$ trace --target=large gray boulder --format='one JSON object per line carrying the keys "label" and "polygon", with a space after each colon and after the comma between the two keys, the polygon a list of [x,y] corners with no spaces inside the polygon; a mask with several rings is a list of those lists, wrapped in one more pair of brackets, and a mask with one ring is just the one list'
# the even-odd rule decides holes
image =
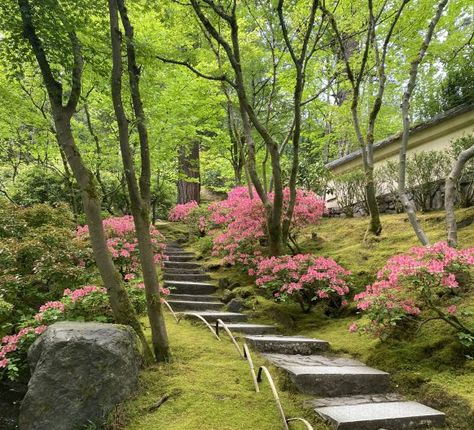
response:
{"label": "large gray boulder", "polygon": [[130,327],[112,324],[95,323],[61,322],[52,325],[37,339],[28,352],[28,359],[32,374],[27,393],[22,403],[20,413],[20,430],[70,430],[81,429],[94,424],[99,429],[114,406],[128,398],[137,389],[139,368],[142,363],[137,336]]}

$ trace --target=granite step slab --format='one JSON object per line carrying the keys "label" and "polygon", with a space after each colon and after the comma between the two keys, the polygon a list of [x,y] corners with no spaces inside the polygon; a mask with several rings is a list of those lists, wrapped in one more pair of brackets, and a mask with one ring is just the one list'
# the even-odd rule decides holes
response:
{"label": "granite step slab", "polygon": [[197,268],[175,267],[171,267],[165,266],[163,271],[167,274],[205,274],[205,272],[201,269],[203,268]]}
{"label": "granite step slab", "polygon": [[191,255],[167,255],[168,259],[168,261],[181,262],[190,262],[194,260],[195,258],[194,254],[189,254]]}
{"label": "granite step slab", "polygon": [[167,300],[174,300],[191,301],[212,302],[222,303],[218,297],[217,296],[209,295],[187,294],[170,294],[167,298]]}
{"label": "granite step slab", "polygon": [[187,261],[181,262],[183,261],[177,261],[165,260],[164,262],[164,266],[165,270],[168,268],[172,268],[179,269],[183,268],[184,269],[199,269],[202,267],[200,263],[196,262]]}
{"label": "granite step slab", "polygon": [[192,252],[181,250],[164,250],[164,254],[170,256],[194,256],[196,255]]}
{"label": "granite step slab", "polygon": [[[223,311],[222,312],[216,311],[201,311],[193,313],[198,313],[202,317],[209,323],[215,323],[219,318],[225,323],[230,322],[228,323],[237,322],[245,322],[247,319],[247,315],[240,313],[227,312]],[[187,315],[187,313],[183,311],[183,315]]]}
{"label": "granite step slab", "polygon": [[164,280],[187,281],[207,281],[211,279],[209,275],[205,273],[191,274],[193,273],[168,273],[166,270],[163,276]]}
{"label": "granite step slab", "polygon": [[175,312],[183,312],[190,311],[188,312],[203,311],[215,311],[222,310],[224,305],[221,303],[213,301],[209,302],[199,301],[169,300],[171,299],[167,300],[169,304]]}
{"label": "granite step slab", "polygon": [[389,402],[379,402],[320,407],[315,408],[315,412],[331,424],[338,430],[377,430],[381,429],[388,430],[413,429],[432,427],[440,427],[444,426],[445,420],[445,415],[441,412],[429,407],[413,401],[393,401]]}
{"label": "granite step slab", "polygon": [[229,324],[226,324],[230,330],[234,333],[247,334],[252,334],[256,335],[261,334],[274,334],[278,332],[278,328],[273,325],[262,324],[244,323],[233,323]]}
{"label": "granite step slab", "polygon": [[266,353],[274,353],[296,355],[294,354],[305,355],[310,355],[329,350],[329,344],[327,341],[299,336],[284,336],[276,335],[272,336],[258,335],[253,336],[247,336],[246,339],[247,343],[256,351]]}
{"label": "granite step slab", "polygon": [[311,394],[323,397],[334,397],[358,394],[370,394],[387,393],[390,389],[390,377],[388,373],[369,367],[358,361],[346,358],[315,355],[304,356],[302,355],[272,354],[263,353],[264,357],[268,359],[271,363],[287,372],[290,378],[298,390],[306,394]]}
{"label": "granite step slab", "polygon": [[176,281],[164,280],[164,286],[170,289],[172,294],[191,294],[206,295],[215,293],[216,288],[213,284],[200,282]]}

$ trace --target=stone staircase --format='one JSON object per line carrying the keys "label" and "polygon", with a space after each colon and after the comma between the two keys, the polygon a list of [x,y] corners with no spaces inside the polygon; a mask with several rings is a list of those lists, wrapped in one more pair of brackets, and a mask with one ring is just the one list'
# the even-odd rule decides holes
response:
{"label": "stone staircase", "polygon": [[216,289],[210,278],[194,260],[193,254],[183,251],[177,244],[169,244],[165,251],[169,258],[165,263],[164,274],[164,283],[172,292],[167,301],[174,310],[186,315],[198,314],[211,324],[220,319],[228,326],[231,331],[244,334],[246,341],[252,349],[262,354],[267,360],[287,374],[294,385],[300,392],[316,396],[314,399],[305,403],[337,430],[396,430],[444,426],[444,414],[419,403],[405,400],[402,396],[391,392],[390,374],[367,366],[359,361],[330,354],[328,341],[297,336],[279,336],[275,326],[249,323],[245,314],[224,311],[224,306],[214,294]]}
{"label": "stone staircase", "polygon": [[220,319],[234,332],[245,334],[269,334],[276,333],[277,327],[269,325],[247,323],[247,315],[233,312],[226,312],[224,304],[215,296],[216,286],[212,283],[209,275],[203,271],[201,265],[194,260],[194,254],[184,251],[178,244],[169,244],[166,248],[165,253],[169,258],[164,264],[164,273],[163,277],[165,287],[170,288],[171,293],[167,300],[174,311],[182,313],[183,315],[198,314],[211,324]]}
{"label": "stone staircase", "polygon": [[329,344],[322,340],[293,336],[246,336],[247,343],[255,350],[259,352],[274,365],[287,373],[292,382],[300,392],[316,396],[315,400],[307,401],[306,405],[339,430],[393,430],[438,427],[444,426],[444,414],[419,403],[405,400],[402,396],[391,392],[390,374],[367,366],[359,361],[334,355],[329,352]]}

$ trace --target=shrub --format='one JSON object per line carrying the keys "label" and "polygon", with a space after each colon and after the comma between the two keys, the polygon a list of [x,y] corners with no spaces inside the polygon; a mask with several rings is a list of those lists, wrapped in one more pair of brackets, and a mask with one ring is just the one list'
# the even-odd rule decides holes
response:
{"label": "shrub", "polygon": [[423,151],[409,155],[407,165],[407,186],[410,190],[416,205],[419,210],[426,211],[430,210],[434,208],[434,199],[441,187],[441,186],[449,171],[450,165],[450,159],[447,151]]}
{"label": "shrub", "polygon": [[[457,190],[459,202],[460,207],[468,207],[474,204],[474,160],[472,159],[465,165],[459,181],[458,182],[458,188]],[[453,159],[456,159],[462,151],[467,149],[474,145],[474,135],[470,134],[454,141],[452,145],[452,155]]]}
{"label": "shrub", "polygon": [[461,307],[459,282],[474,264],[474,248],[459,250],[449,247],[444,241],[430,246],[413,248],[407,253],[390,258],[384,268],[378,272],[376,282],[366,287],[365,291],[355,296],[358,309],[365,313],[370,322],[360,327],[354,323],[350,328],[351,332],[359,330],[372,333],[383,339],[394,333],[397,328],[405,328],[407,322],[412,321],[422,324],[432,320],[441,320],[448,324],[455,329],[462,343],[469,345],[474,341],[474,332],[463,319],[467,314]]}
{"label": "shrub", "polygon": [[269,289],[277,300],[284,301],[292,300],[300,304],[303,311],[308,312],[317,301],[325,300],[332,305],[340,306],[341,302],[345,304],[344,297],[349,291],[345,278],[351,273],[340,266],[331,258],[318,257],[311,254],[300,254],[293,256],[271,257],[260,261],[256,271],[257,285]]}
{"label": "shrub", "polygon": [[[208,208],[210,212],[209,221],[210,229],[220,229],[214,237],[213,255],[222,255],[227,263],[234,264],[238,263],[255,268],[255,264],[265,251],[265,245],[267,241],[266,216],[264,206],[258,197],[251,198],[246,187],[237,187],[228,193],[228,199],[211,204]],[[290,232],[290,237],[295,244],[299,232],[306,226],[317,223],[324,213],[324,201],[312,192],[298,189]],[[288,205],[290,190],[285,188],[283,210],[285,211]]]}
{"label": "shrub", "polygon": [[[86,321],[113,322],[113,316],[105,288],[89,285],[74,290],[68,289],[64,290],[62,299],[54,301],[49,301],[42,305],[33,317],[24,321],[20,330],[15,334],[3,337],[0,343],[0,380],[3,372],[11,379],[25,378],[28,374],[28,369],[26,358],[28,349],[40,334],[50,325],[56,322],[65,320]],[[146,307],[145,297],[142,284],[129,284],[127,288],[128,294],[137,313],[143,313]]]}
{"label": "shrub", "polygon": [[[135,227],[132,216],[124,216],[120,217],[111,217],[104,220],[103,223],[107,239],[107,244],[111,253],[112,257],[122,276],[125,281],[129,281],[136,278],[140,272],[140,268],[138,244],[135,232]],[[154,249],[155,263],[163,262],[164,256],[165,240],[163,236],[155,227],[151,225],[150,230],[151,238]],[[77,229],[77,236],[82,239],[88,238],[88,227],[84,226]]]}
{"label": "shrub", "polygon": [[0,228],[0,295],[3,299],[14,307],[8,320],[13,325],[21,319],[23,315],[29,314],[42,303],[60,298],[63,290],[68,287],[74,288],[89,280],[93,273],[84,269],[85,264],[91,257],[91,251],[87,244],[76,238],[73,228],[72,215],[65,207],[53,208],[43,205],[33,206],[27,209],[9,205],[0,207],[0,215],[4,222]]}
{"label": "shrub", "polygon": [[333,190],[336,197],[337,203],[347,217],[354,217],[355,205],[362,202],[368,213],[365,192],[365,180],[364,171],[358,169],[348,173],[335,177],[332,183]]}
{"label": "shrub", "polygon": [[168,217],[169,221],[175,222],[184,221],[193,209],[197,208],[199,204],[195,201],[190,201],[190,202],[183,204],[178,204],[172,209],[171,210]]}

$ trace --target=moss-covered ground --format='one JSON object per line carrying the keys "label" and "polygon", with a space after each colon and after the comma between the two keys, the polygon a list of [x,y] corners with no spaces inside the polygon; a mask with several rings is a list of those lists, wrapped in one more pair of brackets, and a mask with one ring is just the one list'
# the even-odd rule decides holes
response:
{"label": "moss-covered ground", "polygon": [[[445,411],[448,416],[448,429],[474,429],[474,361],[459,344],[450,330],[442,323],[435,322],[424,325],[416,335],[382,342],[368,336],[348,333],[348,326],[359,318],[354,307],[350,307],[340,315],[329,317],[324,314],[323,309],[316,307],[311,314],[303,314],[298,306],[290,304],[277,304],[263,295],[255,294],[256,290],[252,280],[236,268],[223,267],[216,271],[215,277],[228,277],[230,282],[241,284],[232,292],[238,296],[243,296],[251,312],[262,322],[278,322],[283,332],[289,334],[302,334],[330,341],[333,351],[350,354],[373,366],[391,373],[395,389],[413,398]],[[367,225],[367,218],[324,218],[318,226],[305,230],[299,240],[302,252],[308,252],[333,258],[353,273],[351,281],[355,292],[360,291],[374,279],[376,273],[385,263],[388,258],[419,245],[405,214],[382,215],[383,231],[380,236],[364,242]],[[457,210],[459,243],[461,247],[474,246],[474,208]],[[420,216],[421,222],[432,242],[446,239],[444,212],[431,212]],[[197,253],[201,252],[207,264],[212,267],[218,263],[215,258],[208,257],[209,240],[205,238],[194,242],[191,246]],[[463,297],[464,305],[474,313],[474,290],[471,285],[471,292]]]}
{"label": "moss-covered ground", "polygon": [[[159,429],[174,430],[273,430],[281,428],[279,417],[268,383],[264,381],[261,385],[261,393],[255,393],[247,362],[240,358],[232,343],[225,336],[221,341],[217,341],[208,330],[201,325],[194,325],[188,321],[181,321],[178,325],[171,318],[167,318],[167,324],[173,355],[172,363],[152,366],[141,373],[139,394],[136,398],[122,406],[112,419],[111,427],[132,430],[155,430]],[[287,392],[281,392],[281,400],[288,417],[306,414],[306,418],[313,419],[312,414],[301,407],[305,397]],[[148,408],[165,395],[170,395],[169,399],[153,412]],[[254,355],[255,367],[263,364],[262,359]],[[292,429],[303,429],[301,425],[295,424]]]}
{"label": "moss-covered ground", "polygon": [[[256,290],[252,279],[237,268],[223,266],[220,260],[210,256],[211,238],[194,239],[184,225],[166,223],[157,226],[170,240],[187,239],[189,249],[195,251],[216,280],[222,279],[231,289],[230,295],[243,298],[255,321],[278,323],[284,334],[303,334],[329,341],[334,351],[350,354],[373,366],[392,373],[395,390],[447,413],[449,430],[472,430],[474,426],[474,361],[460,346],[448,328],[438,323],[426,324],[416,335],[384,342],[362,335],[350,334],[347,329],[350,323],[359,318],[353,305],[336,317],[326,316],[321,308],[316,307],[310,314],[303,314],[297,305],[278,304]],[[278,416],[267,384],[262,394],[254,394],[247,363],[240,359],[229,340],[218,342],[203,328],[183,322],[178,326],[168,318],[168,328],[174,357],[171,364],[155,366],[142,373],[140,395],[125,406],[126,430],[170,429],[251,429],[260,430],[280,428]],[[390,256],[404,252],[418,243],[404,214],[382,216],[384,230],[381,236],[364,243],[367,218],[339,218],[323,219],[319,227],[308,229],[300,238],[301,250],[333,258],[353,272],[352,283],[356,292],[372,281],[377,270],[382,267]],[[311,412],[301,407],[305,397],[285,390],[289,385],[280,375],[279,384],[282,400],[288,415],[311,417],[316,429],[321,430],[326,428],[320,421],[316,421]],[[458,210],[460,247],[474,246],[474,208]],[[433,212],[421,216],[421,221],[432,242],[445,239],[444,213]],[[146,412],[149,406],[168,393],[172,394],[170,399],[154,412]],[[474,310],[474,292],[465,295],[464,302]],[[122,414],[115,418],[119,423]]]}

